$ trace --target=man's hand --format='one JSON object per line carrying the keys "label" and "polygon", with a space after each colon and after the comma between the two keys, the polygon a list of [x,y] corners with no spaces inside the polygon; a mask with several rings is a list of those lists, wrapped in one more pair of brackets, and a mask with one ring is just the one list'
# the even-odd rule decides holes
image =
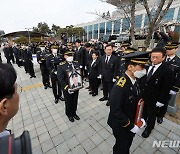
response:
{"label": "man's hand", "polygon": [[70,90],[72,89],[68,89],[68,93],[71,94],[75,93],[72,91]]}
{"label": "man's hand", "polygon": [[130,131],[136,134],[139,130],[139,127],[136,125],[134,125],[134,126]]}

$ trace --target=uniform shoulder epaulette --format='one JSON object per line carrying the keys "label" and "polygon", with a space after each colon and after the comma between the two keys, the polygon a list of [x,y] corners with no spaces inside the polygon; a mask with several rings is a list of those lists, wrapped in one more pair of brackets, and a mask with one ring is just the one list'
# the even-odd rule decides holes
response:
{"label": "uniform shoulder epaulette", "polygon": [[78,63],[78,61],[74,61],[72,62]]}
{"label": "uniform shoulder epaulette", "polygon": [[59,63],[59,65],[63,65],[67,62],[66,61],[62,61],[64,62]]}
{"label": "uniform shoulder epaulette", "polygon": [[116,85],[120,87],[124,87],[124,86],[126,82],[126,78],[125,77],[121,77],[118,81]]}

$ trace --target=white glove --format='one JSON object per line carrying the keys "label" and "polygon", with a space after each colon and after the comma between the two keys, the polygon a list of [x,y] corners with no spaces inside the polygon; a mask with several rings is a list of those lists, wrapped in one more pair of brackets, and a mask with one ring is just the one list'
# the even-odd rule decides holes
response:
{"label": "white glove", "polygon": [[81,70],[82,68],[84,67],[80,65]]}
{"label": "white glove", "polygon": [[174,95],[176,95],[178,93],[172,90],[171,89],[169,94]]}
{"label": "white glove", "polygon": [[85,70],[87,70],[87,66],[85,66]]}
{"label": "white glove", "polygon": [[102,77],[102,75],[101,74],[96,78],[101,79]]}
{"label": "white glove", "polygon": [[41,63],[43,62],[39,61],[37,62]]}
{"label": "white glove", "polygon": [[75,93],[72,91],[70,90],[72,89],[68,89],[68,93],[71,94]]}
{"label": "white glove", "polygon": [[146,124],[145,120],[142,118],[141,119],[142,123],[143,123],[141,127],[139,128],[143,128]]}
{"label": "white glove", "polygon": [[115,80],[114,77],[112,81],[115,82],[116,82],[116,78]]}
{"label": "white glove", "polygon": [[89,76],[89,73],[88,74]]}
{"label": "white glove", "polygon": [[57,71],[56,71],[53,73],[57,75]]}
{"label": "white glove", "polygon": [[161,107],[165,105],[159,102],[157,102],[156,105],[156,107]]}
{"label": "white glove", "polygon": [[139,130],[139,127],[136,125],[134,125],[134,126],[130,131],[136,134]]}

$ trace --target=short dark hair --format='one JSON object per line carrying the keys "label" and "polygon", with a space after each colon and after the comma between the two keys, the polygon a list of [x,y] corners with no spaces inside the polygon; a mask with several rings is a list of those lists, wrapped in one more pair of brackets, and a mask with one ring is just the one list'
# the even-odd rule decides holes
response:
{"label": "short dark hair", "polygon": [[81,43],[81,41],[82,40],[78,39],[74,42]]}
{"label": "short dark hair", "polygon": [[107,44],[105,47],[105,49],[110,46],[113,48],[113,45],[111,44]]}
{"label": "short dark hair", "polygon": [[15,70],[12,65],[8,64],[6,64],[0,63],[0,100],[6,97],[10,97],[11,98],[15,91],[15,87],[14,85],[16,81],[17,77],[16,71]]}
{"label": "short dark hair", "polygon": [[163,58],[166,54],[166,49],[162,47],[154,47],[156,48],[152,49],[151,53],[156,52],[161,52],[163,56]]}
{"label": "short dark hair", "polygon": [[85,46],[87,48],[91,47],[91,44],[90,43],[86,43]]}
{"label": "short dark hair", "polygon": [[96,54],[94,55],[99,56],[99,52],[95,51],[93,51],[92,54]]}

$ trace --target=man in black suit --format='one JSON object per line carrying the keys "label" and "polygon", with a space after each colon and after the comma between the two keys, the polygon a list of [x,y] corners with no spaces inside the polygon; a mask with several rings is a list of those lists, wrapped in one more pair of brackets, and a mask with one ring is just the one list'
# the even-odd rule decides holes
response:
{"label": "man in black suit", "polygon": [[[117,69],[118,65],[117,67],[118,62],[117,61],[117,57],[113,55],[112,56],[113,46],[110,44],[108,44],[105,48],[105,53],[106,53],[105,55],[101,57],[100,66],[100,74],[98,78],[102,78],[103,90],[103,97],[99,99],[99,101],[103,101],[108,100],[108,98],[110,94],[110,93],[115,81],[116,81]],[[109,106],[109,105],[108,101],[106,105]]]}
{"label": "man in black suit", "polygon": [[63,60],[63,55],[59,54],[58,51],[59,46],[58,45],[55,41],[53,45],[52,43],[50,46],[51,53],[46,59],[46,64],[49,71],[52,85],[53,94],[55,98],[55,104],[57,104],[59,99],[62,101],[64,101],[64,98],[62,97],[61,84],[58,80],[57,75],[57,67]]}
{"label": "man in black suit", "polygon": [[79,66],[81,70],[83,76],[83,78],[85,74],[85,70],[87,70],[86,61],[87,61],[86,50],[85,48],[81,46],[81,40],[77,39],[75,43],[76,49],[74,56],[74,60],[73,58],[74,61],[78,61]]}
{"label": "man in black suit", "polygon": [[116,140],[115,144],[113,148],[113,154],[128,154],[133,140],[133,138],[140,128],[144,127],[145,123],[146,122],[142,119],[141,118],[140,123],[135,124],[135,120],[137,108],[138,103],[141,98],[141,94],[138,82],[138,78],[141,78],[144,74],[145,76],[144,69],[144,64],[147,63],[149,54],[148,52],[138,52],[134,53],[131,53],[125,56],[124,55],[125,61],[125,66],[126,70],[125,72],[116,83],[112,89],[109,100],[110,104],[110,111],[108,119],[108,125],[112,128],[113,134]]}
{"label": "man in black suit", "polygon": [[[178,43],[176,42],[168,42],[165,47],[166,49],[166,56],[167,54],[165,61],[165,62],[168,66],[173,72],[174,76],[174,79],[173,84],[170,90],[169,97],[169,101],[171,98],[171,96],[176,95],[177,95],[178,92],[180,88],[180,59],[176,54],[176,53],[178,50]],[[163,118],[167,110],[168,104],[167,102],[162,108],[161,106],[160,111],[158,115],[157,122],[161,124],[163,122]]]}
{"label": "man in black suit", "polygon": [[74,89],[79,87],[80,86],[82,85],[80,84],[82,83],[78,82],[78,74],[75,72],[74,74],[73,72],[71,76],[72,80],[73,83],[71,88]]}
{"label": "man in black suit", "polygon": [[72,91],[70,86],[69,85],[69,77],[67,72],[79,69],[79,67],[78,62],[73,61],[73,56],[74,52],[70,51],[66,51],[64,55],[66,61],[63,62],[58,65],[57,69],[57,73],[58,79],[61,84],[65,99],[65,112],[69,120],[69,121],[74,122],[74,119],[79,120],[81,120],[80,119],[76,112],[77,108],[78,101],[79,89]]}
{"label": "man in black suit", "polygon": [[163,63],[163,62],[165,58],[166,52],[165,48],[157,47],[153,49],[151,55],[151,59],[152,65],[148,68],[148,72],[146,78],[144,78],[145,82],[143,90],[143,98],[145,103],[143,116],[147,123],[147,127],[146,128],[142,134],[142,137],[146,138],[149,137],[149,136],[155,125],[156,117],[158,114],[159,110],[161,107],[166,105],[169,95],[170,90],[172,85],[173,77],[173,72],[169,69],[165,63]]}

